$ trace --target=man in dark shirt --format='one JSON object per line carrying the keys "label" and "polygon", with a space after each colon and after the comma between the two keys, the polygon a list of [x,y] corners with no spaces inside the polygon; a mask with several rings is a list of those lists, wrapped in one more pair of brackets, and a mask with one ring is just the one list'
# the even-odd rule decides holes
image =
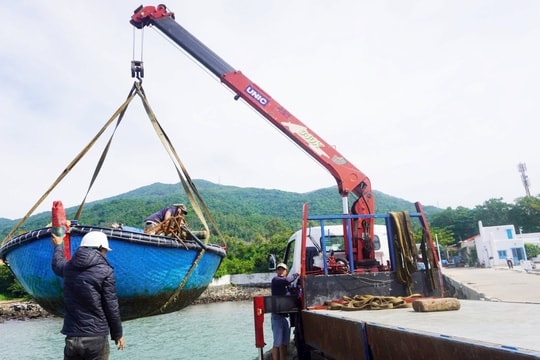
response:
{"label": "man in dark shirt", "polygon": [[116,284],[113,270],[106,258],[106,253],[110,250],[107,237],[103,232],[93,231],[84,235],[81,244],[69,262],[65,260],[63,248],[63,239],[65,235],[57,236],[52,232],[52,240],[54,247],[52,266],[54,273],[63,278],[63,285],[65,313],[62,334],[66,335],[64,353],[64,360],[77,359],[108,360],[110,351],[108,337],[109,333],[120,351],[124,349],[124,340],[116,290]]}
{"label": "man in dark shirt", "polygon": [[[290,327],[289,320],[286,314],[272,313],[271,316],[271,321],[273,336],[273,343],[272,354],[273,360],[286,360],[287,347],[290,341]],[[290,295],[288,288],[290,284],[298,278],[299,274],[294,274],[287,277],[288,268],[286,264],[280,263],[277,267],[277,276],[274,277],[271,282],[271,294],[274,296],[279,296]]]}
{"label": "man in dark shirt", "polygon": [[183,204],[173,204],[172,206],[166,207],[153,214],[149,215],[144,222],[144,227],[145,231],[150,229],[174,216],[187,214],[187,207]]}

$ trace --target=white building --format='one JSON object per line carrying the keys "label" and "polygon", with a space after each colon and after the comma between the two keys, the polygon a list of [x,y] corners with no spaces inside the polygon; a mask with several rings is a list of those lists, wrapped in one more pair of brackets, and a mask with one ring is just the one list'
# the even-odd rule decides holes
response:
{"label": "white building", "polygon": [[517,236],[521,239],[523,239],[524,243],[528,243],[540,246],[540,233],[530,233],[524,234],[526,233],[521,233]]}
{"label": "white building", "polygon": [[511,258],[514,264],[520,264],[521,260],[527,260],[524,244],[524,234],[516,235],[514,225],[506,225],[483,227],[482,222],[479,220],[479,235],[475,240],[476,249],[479,263],[483,264],[487,267],[500,266],[507,266],[507,258]]}

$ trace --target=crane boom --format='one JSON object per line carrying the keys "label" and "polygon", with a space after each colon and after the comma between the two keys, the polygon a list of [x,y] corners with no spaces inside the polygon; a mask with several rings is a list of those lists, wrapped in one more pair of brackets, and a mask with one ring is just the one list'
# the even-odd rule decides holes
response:
{"label": "crane boom", "polygon": [[[374,214],[374,199],[369,178],[352,164],[334,148],[293,115],[267,93],[242,73],[230,65],[179,24],[175,20],[174,13],[169,11],[164,4],[156,7],[152,6],[140,7],[136,9],[130,21],[133,26],[140,29],[146,26],[154,26],[184,50],[216,76],[235,93],[235,100],[241,98],[328,170],[336,180],[339,192],[343,200],[343,212],[361,215]],[[354,237],[364,242],[368,239],[373,239],[373,219],[362,219],[357,226],[358,232]],[[358,197],[349,210],[347,198],[350,192]],[[372,253],[362,258],[368,258],[373,256],[373,251],[368,251]]]}

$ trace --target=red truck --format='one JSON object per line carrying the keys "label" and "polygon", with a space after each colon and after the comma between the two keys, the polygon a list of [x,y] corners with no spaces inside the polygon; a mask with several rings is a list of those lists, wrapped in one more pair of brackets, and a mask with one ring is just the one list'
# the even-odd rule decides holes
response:
{"label": "red truck", "polygon": [[[304,224],[299,246],[292,247],[286,261],[292,262],[294,258],[301,260],[297,267],[301,275],[297,285],[299,298],[264,297],[255,299],[254,308],[256,327],[256,346],[261,348],[265,345],[261,330],[265,312],[285,312],[294,314],[295,337],[300,358],[309,359],[311,350],[317,346],[307,338],[303,319],[305,311],[329,299],[337,299],[347,295],[365,294],[391,296],[406,296],[417,292],[425,296],[441,296],[441,291],[438,263],[426,220],[420,204],[416,204],[416,212],[407,213],[406,218],[418,218],[425,236],[424,259],[431,259],[424,271],[416,271],[417,258],[409,259],[415,268],[404,272],[405,257],[412,257],[401,248],[395,245],[396,225],[390,214],[374,215],[375,199],[369,178],[352,164],[346,158],[292,114],[259,86],[226,62],[178,23],[173,13],[165,5],[138,7],[129,21],[139,30],[149,25],[155,27],[205,67],[223,83],[234,92],[234,100],[242,99],[327,169],[335,177],[342,204],[343,214],[328,216],[309,216],[306,204],[304,211]],[[326,249],[326,240],[323,236],[313,242],[314,246],[307,245],[308,222],[318,221],[323,230],[326,224],[342,224],[343,228],[340,248],[344,251],[340,262],[332,262],[332,249]],[[386,225],[390,262],[382,264],[375,256],[376,238],[374,231],[376,219]],[[142,63],[136,62],[132,67],[134,76],[142,76]],[[319,329],[326,329],[325,319],[319,319],[320,323],[312,325]],[[314,266],[312,261],[315,256],[322,257],[322,265]],[[403,281],[405,275],[408,281]]]}

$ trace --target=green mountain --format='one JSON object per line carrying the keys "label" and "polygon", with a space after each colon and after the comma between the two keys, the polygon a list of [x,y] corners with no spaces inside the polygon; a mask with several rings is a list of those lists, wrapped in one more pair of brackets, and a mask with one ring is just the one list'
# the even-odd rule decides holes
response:
{"label": "green mountain", "polygon": [[[324,215],[341,214],[342,201],[335,186],[306,193],[297,193],[283,191],[220,185],[204,180],[193,180],[196,186],[224,236],[249,241],[257,234],[270,237],[271,222],[278,222],[292,231],[301,228],[302,209],[303,203],[308,203],[310,215]],[[127,226],[140,227],[146,216],[172,203],[184,202],[191,208],[181,184],[166,184],[156,183],[123,194],[86,204],[79,220],[82,224],[105,226],[115,223],[121,223]],[[416,211],[413,203],[374,190],[376,201],[375,213],[386,213],[390,211]],[[19,231],[26,231],[43,227],[50,223],[50,212],[44,212],[31,216]],[[0,219],[0,235],[4,238],[19,220]],[[196,230],[202,227],[194,213],[191,210],[186,218],[191,228]],[[425,206],[424,210],[427,217],[442,210],[432,206]],[[65,208],[68,218],[73,218],[78,207]]]}

